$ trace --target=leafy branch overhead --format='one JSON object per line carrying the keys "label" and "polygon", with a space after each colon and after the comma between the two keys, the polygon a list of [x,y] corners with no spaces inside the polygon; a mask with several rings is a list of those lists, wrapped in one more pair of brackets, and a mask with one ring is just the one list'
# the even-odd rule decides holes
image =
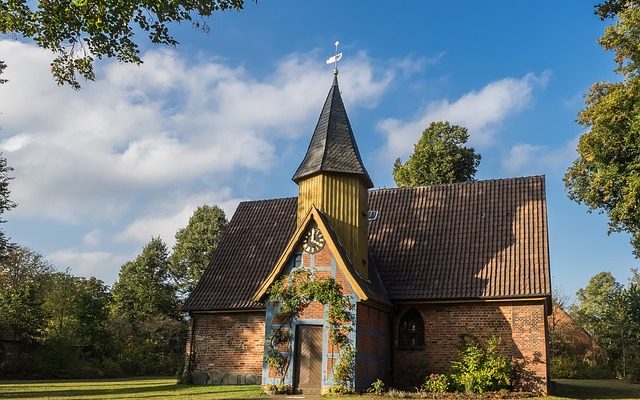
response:
{"label": "leafy branch overhead", "polygon": [[136,0],[92,1],[86,0],[52,1],[0,0],[0,34],[16,34],[34,41],[38,46],[50,50],[56,54],[51,64],[54,78],[58,84],[69,84],[76,89],[80,88],[79,77],[91,80],[95,79],[94,61],[103,57],[116,58],[122,62],[139,64],[141,61],[139,47],[136,38],[136,32],[146,32],[151,43],[174,46],[178,43],[170,32],[170,23],[189,21],[197,28],[207,31],[208,26],[204,19],[216,12],[228,10],[242,10],[245,0],[179,0],[175,1],[153,0]]}

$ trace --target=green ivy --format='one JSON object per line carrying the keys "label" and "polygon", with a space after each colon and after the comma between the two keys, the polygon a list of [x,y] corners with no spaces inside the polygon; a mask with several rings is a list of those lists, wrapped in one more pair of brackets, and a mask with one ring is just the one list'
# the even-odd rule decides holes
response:
{"label": "green ivy", "polygon": [[[334,380],[341,385],[348,387],[353,382],[356,353],[349,338],[349,334],[353,329],[352,325],[351,304],[348,297],[343,294],[341,286],[332,277],[322,278],[314,278],[309,270],[303,269],[294,269],[289,275],[285,276],[273,283],[268,292],[270,301],[278,310],[275,317],[282,324],[277,328],[273,329],[269,338],[269,348],[265,355],[265,361],[272,367],[278,371],[283,383],[288,369],[292,343],[290,339],[290,334],[294,321],[307,306],[315,301],[327,306],[327,322],[329,326],[329,342],[337,347],[339,352],[339,361],[334,366]],[[288,350],[282,352],[283,347]]]}

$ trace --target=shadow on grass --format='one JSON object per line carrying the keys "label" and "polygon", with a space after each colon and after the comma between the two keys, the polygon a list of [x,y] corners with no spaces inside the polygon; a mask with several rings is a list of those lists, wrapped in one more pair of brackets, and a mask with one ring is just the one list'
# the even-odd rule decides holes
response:
{"label": "shadow on grass", "polygon": [[[226,397],[230,394],[235,393],[245,393],[255,395],[255,388],[250,386],[221,387],[209,386],[210,390],[201,390],[197,392],[190,392],[191,385],[165,384],[140,387],[104,388],[80,388],[61,389],[52,388],[48,390],[30,390],[7,393],[0,393],[0,399],[42,398],[53,399],[72,397],[83,398],[90,396],[95,396],[101,398],[110,398],[122,396],[138,399],[145,398],[162,397],[167,395],[197,397],[202,396],[209,398]],[[250,397],[241,397],[248,399]]]}
{"label": "shadow on grass", "polygon": [[629,399],[640,398],[640,385],[636,384],[631,384],[623,381],[613,380],[572,380],[558,379],[551,382],[551,394],[557,397],[575,399]]}

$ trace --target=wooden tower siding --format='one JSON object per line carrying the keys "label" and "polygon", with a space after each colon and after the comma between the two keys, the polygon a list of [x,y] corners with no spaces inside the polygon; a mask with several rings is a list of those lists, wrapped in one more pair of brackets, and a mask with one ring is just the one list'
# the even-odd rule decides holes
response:
{"label": "wooden tower siding", "polygon": [[368,226],[367,211],[368,191],[360,178],[355,175],[322,173],[300,181],[299,186],[297,213],[297,224],[300,224],[308,212],[312,205],[325,213],[337,235],[352,264],[363,278],[368,278],[368,268],[367,264],[368,250]]}

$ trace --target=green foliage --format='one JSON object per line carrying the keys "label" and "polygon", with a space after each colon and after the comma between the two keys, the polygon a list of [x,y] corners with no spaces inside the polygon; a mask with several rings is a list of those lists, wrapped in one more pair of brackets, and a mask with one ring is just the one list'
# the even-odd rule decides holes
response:
{"label": "green foliage", "polygon": [[42,306],[44,300],[45,284],[53,270],[52,266],[44,260],[41,255],[25,247],[15,245],[8,248],[7,252],[0,260],[0,324],[4,325],[13,334],[16,339],[21,339],[28,343],[36,341],[41,338],[47,323],[46,314]]}
{"label": "green foliage", "polygon": [[367,390],[368,393],[376,394],[377,395],[381,395],[383,394],[385,390],[385,386],[384,382],[380,379],[378,378],[373,382]]}
{"label": "green foliage", "polygon": [[427,377],[426,381],[422,384],[421,389],[422,391],[430,393],[444,393],[448,392],[451,384],[450,379],[447,375],[441,374],[432,374]]}
{"label": "green foliage", "polygon": [[393,171],[393,176],[398,187],[408,187],[469,181],[473,180],[481,159],[480,155],[475,153],[474,149],[463,145],[470,139],[466,128],[445,122],[433,122],[423,132],[418,142],[414,147],[414,152],[403,165],[399,158],[394,162]]}
{"label": "green foliage", "polygon": [[169,282],[168,253],[166,246],[160,238],[153,238],[143,249],[142,253],[133,261],[126,262],[121,268],[118,281],[114,285],[112,290],[113,300],[113,313],[125,316],[133,325],[138,321],[142,321],[156,314],[177,317],[177,299],[175,293],[175,287]]}
{"label": "green foliage", "polygon": [[492,337],[486,341],[486,347],[481,345],[477,340],[469,340],[462,348],[459,355],[460,359],[453,362],[451,368],[453,372],[451,376],[455,383],[458,389],[462,389],[468,393],[482,393],[509,388],[511,384],[511,379],[513,368],[511,360],[506,357],[501,350],[501,340],[496,337]]}
{"label": "green foliage", "polygon": [[141,64],[138,46],[135,40],[136,32],[146,33],[151,43],[174,46],[178,43],[171,35],[169,28],[172,23],[190,21],[195,27],[209,30],[204,18],[215,12],[227,10],[239,10],[243,8],[244,0],[226,0],[160,1],[120,0],[109,2],[97,2],[85,0],[75,0],[59,2],[36,2],[0,0],[0,34],[13,33],[32,40],[40,47],[50,50],[56,54],[52,64],[52,73],[58,84],[69,84],[76,89],[80,88],[78,76],[91,80],[95,79],[93,64],[95,58],[114,57],[123,62]]}
{"label": "green foliage", "polygon": [[329,394],[342,395],[350,395],[355,393],[354,389],[348,386],[338,384],[330,386],[328,390]]}
{"label": "green foliage", "polygon": [[609,220],[609,232],[627,231],[631,236],[631,242],[636,256],[640,255],[640,171],[640,3],[636,1],[625,2],[621,1],[607,1],[597,7],[597,13],[604,18],[616,16],[614,24],[608,27],[599,42],[607,50],[613,51],[617,65],[616,72],[623,76],[620,82],[598,82],[592,86],[585,99],[585,108],[579,112],[578,122],[589,130],[581,136],[577,149],[578,156],[566,173],[564,179],[569,196],[574,201],[585,204],[590,212],[607,213]]}
{"label": "green foliage", "polygon": [[551,358],[550,369],[551,367],[551,375],[553,379],[610,379],[615,377],[615,371],[611,370],[607,365],[597,364],[591,365],[581,360],[574,356],[567,354],[561,354]]}
{"label": "green foliage", "polygon": [[217,206],[209,206],[205,205],[197,208],[190,219],[187,226],[179,230],[175,235],[176,243],[173,248],[169,268],[178,288],[182,295],[188,296],[200,279],[221,239],[228,223],[224,211]]}
{"label": "green foliage", "polygon": [[633,380],[640,376],[640,288],[637,283],[639,274],[636,270],[632,270],[633,275],[629,283],[626,287],[622,285],[608,272],[602,272],[592,277],[587,286],[577,292],[578,304],[572,308],[572,314],[577,322],[587,330],[606,355],[604,365],[620,377]]}

